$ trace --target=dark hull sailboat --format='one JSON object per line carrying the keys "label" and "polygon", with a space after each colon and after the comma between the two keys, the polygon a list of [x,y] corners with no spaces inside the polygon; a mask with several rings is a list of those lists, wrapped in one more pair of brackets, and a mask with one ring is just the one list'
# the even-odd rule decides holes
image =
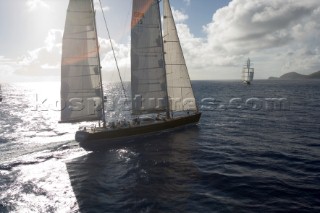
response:
{"label": "dark hull sailboat", "polygon": [[[121,122],[116,125],[111,121],[107,126],[105,111],[101,72],[98,40],[93,0],[70,0],[67,14],[63,40],[61,71],[61,122],[102,121],[103,127],[92,127],[84,128],[76,132],[75,138],[84,149],[95,151],[113,146],[126,144],[134,139],[198,123],[201,115],[198,110],[183,53],[170,6],[169,0],[164,0],[163,29],[162,27],[159,0],[132,0],[131,39],[131,89],[133,122]],[[166,113],[166,119],[159,118],[148,120],[141,119],[137,116]],[[176,112],[186,115],[178,117],[171,116]],[[122,79],[118,69],[119,76],[122,84]],[[112,42],[110,38],[111,47]]]}
{"label": "dark hull sailboat", "polygon": [[105,128],[96,128],[91,130],[81,131],[76,132],[75,140],[79,142],[81,147],[88,151],[97,151],[113,147],[121,146],[128,143],[134,142],[138,139],[141,139],[145,137],[152,136],[159,133],[178,128],[184,127],[198,123],[201,116],[201,112],[196,114],[183,117],[178,117],[170,120],[162,121],[157,121],[142,123],[139,125],[131,127]]}

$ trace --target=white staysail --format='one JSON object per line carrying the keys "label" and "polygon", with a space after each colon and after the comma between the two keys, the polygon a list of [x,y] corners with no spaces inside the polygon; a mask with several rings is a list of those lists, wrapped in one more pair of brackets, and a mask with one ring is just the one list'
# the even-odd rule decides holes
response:
{"label": "white staysail", "polygon": [[133,0],[132,15],[131,46],[131,91],[133,100],[132,109],[132,114],[140,114],[158,112],[168,111],[167,101],[168,99],[165,68],[163,52],[163,43],[161,29],[161,21],[159,5],[159,0]]}
{"label": "white staysail", "polygon": [[175,111],[182,111],[197,110],[196,103],[185,60],[183,54],[175,23],[170,5],[169,0],[164,0],[164,36],[163,34],[164,42],[165,57],[167,77],[168,92],[170,103],[170,110]]}
{"label": "white staysail", "polygon": [[61,122],[75,122],[86,121],[101,120],[103,112],[101,105],[102,90],[101,85],[101,71],[95,21],[95,14],[92,0],[70,0],[67,13],[63,41],[62,52],[61,75]]}

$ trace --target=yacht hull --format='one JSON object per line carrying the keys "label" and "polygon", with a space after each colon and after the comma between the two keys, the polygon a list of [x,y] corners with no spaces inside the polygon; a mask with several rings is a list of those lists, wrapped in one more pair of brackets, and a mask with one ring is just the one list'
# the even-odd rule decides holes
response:
{"label": "yacht hull", "polygon": [[135,127],[122,128],[111,130],[105,129],[101,129],[97,131],[77,131],[75,136],[75,140],[79,143],[81,147],[88,151],[98,151],[103,150],[114,147],[122,146],[135,141],[136,139],[155,135],[160,133],[158,132],[162,132],[175,129],[198,123],[202,113],[198,113],[192,115],[176,118],[166,121],[160,122],[156,122],[151,124],[134,126]]}

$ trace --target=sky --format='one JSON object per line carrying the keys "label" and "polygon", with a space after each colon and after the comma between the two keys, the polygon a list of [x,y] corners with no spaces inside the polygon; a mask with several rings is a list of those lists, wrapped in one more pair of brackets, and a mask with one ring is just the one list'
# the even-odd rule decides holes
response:
{"label": "sky", "polygon": [[[256,79],[265,79],[271,76],[278,77],[288,72],[297,72],[303,74],[310,74],[320,69],[320,0],[306,0],[302,1],[294,0],[170,0],[190,76],[192,80],[236,80],[241,78],[241,70],[248,57],[254,63]],[[62,40],[68,0],[0,0],[0,82],[49,81],[60,81],[60,72]],[[121,72],[125,80],[130,80],[130,36],[131,0],[101,0],[117,55]],[[116,68],[112,56],[111,50],[98,1],[94,0],[97,12],[97,21],[104,80],[114,80]]]}

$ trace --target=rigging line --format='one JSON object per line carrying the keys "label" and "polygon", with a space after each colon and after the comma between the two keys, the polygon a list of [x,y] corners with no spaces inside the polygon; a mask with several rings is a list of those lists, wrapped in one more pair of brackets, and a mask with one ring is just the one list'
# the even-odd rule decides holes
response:
{"label": "rigging line", "polygon": [[127,105],[127,99],[128,101],[127,97],[126,92],[122,79],[120,71],[118,64],[118,63],[115,53],[113,45],[110,34],[106,19],[103,9],[102,5],[101,0],[99,0],[100,6],[103,16],[104,20],[108,35],[109,39],[113,54],[117,69],[121,83],[123,91],[125,98],[126,101],[125,102]]}

